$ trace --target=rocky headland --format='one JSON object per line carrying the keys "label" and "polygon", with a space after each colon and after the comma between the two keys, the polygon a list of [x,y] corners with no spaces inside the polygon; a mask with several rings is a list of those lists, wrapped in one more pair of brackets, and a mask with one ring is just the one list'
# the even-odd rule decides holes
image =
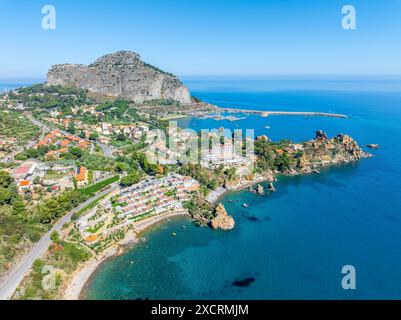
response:
{"label": "rocky headland", "polygon": [[316,139],[302,143],[302,151],[294,166],[292,166],[284,173],[291,174],[297,174],[299,173],[304,174],[318,172],[319,168],[327,166],[355,161],[364,158],[372,157],[372,155],[362,150],[354,139],[348,135],[344,134],[339,134],[330,139],[323,131],[316,131]]}
{"label": "rocky headland", "polygon": [[60,64],[52,66],[48,72],[46,85],[50,85],[68,87],[87,90],[90,94],[110,97],[127,99],[139,103],[150,100],[173,100],[182,103],[191,103],[192,99],[188,90],[177,77],[160,69],[142,61],[137,53],[126,51],[120,51],[115,53],[102,56],[93,63],[89,65],[75,64]]}

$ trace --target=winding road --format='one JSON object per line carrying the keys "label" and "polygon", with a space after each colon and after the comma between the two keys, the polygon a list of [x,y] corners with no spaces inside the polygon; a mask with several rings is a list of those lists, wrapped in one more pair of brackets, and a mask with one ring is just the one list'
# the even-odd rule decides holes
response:
{"label": "winding road", "polygon": [[37,126],[41,129],[41,133],[39,137],[26,143],[24,146],[17,146],[14,150],[1,160],[1,162],[5,163],[9,163],[14,161],[15,156],[22,152],[26,149],[31,148],[35,145],[36,142],[42,139],[43,139],[45,132],[49,130],[49,127],[33,118],[32,115],[28,114],[27,117],[33,124]]}
{"label": "winding road", "polygon": [[12,295],[24,277],[30,269],[34,261],[45,253],[51,243],[50,236],[53,231],[60,231],[63,225],[71,220],[72,215],[91,203],[109,193],[113,192],[119,188],[118,182],[112,184],[106,189],[105,189],[75,208],[70,211],[56,222],[52,228],[39,240],[31,250],[8,274],[5,279],[0,285],[0,300],[8,300]]}

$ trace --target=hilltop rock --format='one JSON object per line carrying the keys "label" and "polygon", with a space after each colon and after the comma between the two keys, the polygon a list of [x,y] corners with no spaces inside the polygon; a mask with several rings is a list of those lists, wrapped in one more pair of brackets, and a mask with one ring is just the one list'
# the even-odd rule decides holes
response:
{"label": "hilltop rock", "polygon": [[216,229],[229,230],[234,228],[235,224],[233,217],[228,215],[225,208],[223,204],[218,204],[215,209],[215,217],[211,220],[209,224],[211,228]]}
{"label": "hilltop rock", "polygon": [[113,54],[108,54],[98,59],[93,63],[89,65],[65,64],[56,65],[52,66],[47,75],[47,80],[46,85],[58,85],[66,87],[72,87],[86,90],[95,95],[107,96],[132,100],[139,103],[147,100],[162,99],[169,99],[183,103],[191,103],[192,101],[188,89],[182,84],[178,78],[171,74],[163,71],[140,60],[140,56],[134,52],[124,51],[120,51]]}
{"label": "hilltop rock", "polygon": [[269,137],[268,139],[267,135],[259,135],[261,136],[257,136],[256,139],[257,140],[265,141],[269,141]]}

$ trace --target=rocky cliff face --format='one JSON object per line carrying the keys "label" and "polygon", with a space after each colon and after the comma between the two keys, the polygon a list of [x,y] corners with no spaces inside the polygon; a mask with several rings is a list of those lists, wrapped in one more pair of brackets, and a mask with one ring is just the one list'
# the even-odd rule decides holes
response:
{"label": "rocky cliff face", "polygon": [[184,103],[191,103],[191,98],[188,89],[174,76],[148,64],[140,60],[140,56],[133,52],[121,51],[116,53],[106,55],[98,59],[93,63],[89,65],[62,64],[53,66],[49,71],[47,77],[47,85],[59,85],[67,87],[72,87],[87,90],[93,94],[122,98],[140,102],[156,99],[169,99]]}
{"label": "rocky cliff face", "polygon": [[218,204],[215,209],[215,216],[210,222],[210,224],[211,228],[216,229],[229,230],[234,228],[235,224],[233,217],[228,215],[225,208],[222,204]]}

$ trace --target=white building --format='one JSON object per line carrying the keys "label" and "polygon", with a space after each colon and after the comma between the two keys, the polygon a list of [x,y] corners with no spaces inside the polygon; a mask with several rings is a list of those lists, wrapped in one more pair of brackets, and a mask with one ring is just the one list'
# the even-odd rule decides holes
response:
{"label": "white building", "polygon": [[201,165],[205,167],[217,167],[221,165],[226,166],[236,166],[245,165],[249,163],[248,159],[240,154],[240,151],[236,150],[235,145],[233,144],[221,144],[214,146],[211,150],[207,150],[202,153],[201,161]]}

